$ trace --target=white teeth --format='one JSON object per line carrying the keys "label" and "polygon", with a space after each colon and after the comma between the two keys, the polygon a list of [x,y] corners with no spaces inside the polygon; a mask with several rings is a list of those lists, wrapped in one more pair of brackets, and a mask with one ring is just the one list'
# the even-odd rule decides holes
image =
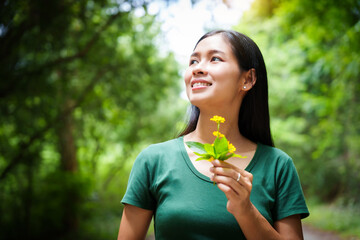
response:
{"label": "white teeth", "polygon": [[193,87],[204,86],[210,86],[211,84],[203,82],[197,82],[193,84]]}

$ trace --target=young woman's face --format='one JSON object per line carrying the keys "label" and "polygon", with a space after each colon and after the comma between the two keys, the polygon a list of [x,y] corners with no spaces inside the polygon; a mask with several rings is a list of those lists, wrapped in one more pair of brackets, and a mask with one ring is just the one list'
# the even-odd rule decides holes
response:
{"label": "young woman's face", "polygon": [[197,45],[190,58],[189,65],[184,77],[187,95],[192,104],[200,108],[203,106],[217,107],[215,106],[230,106],[224,104],[231,104],[238,103],[239,101],[241,85],[241,73],[235,56],[232,51],[231,47],[227,41],[219,34],[204,39]]}

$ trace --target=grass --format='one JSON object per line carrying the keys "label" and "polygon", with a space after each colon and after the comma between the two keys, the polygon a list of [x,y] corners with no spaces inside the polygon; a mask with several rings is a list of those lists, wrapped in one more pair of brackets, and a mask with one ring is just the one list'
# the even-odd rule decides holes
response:
{"label": "grass", "polygon": [[155,234],[154,229],[154,221],[152,218],[152,220],[149,227],[148,231],[147,236],[151,236]]}
{"label": "grass", "polygon": [[317,202],[316,200],[308,199],[307,202],[309,209],[310,213],[309,217],[303,220],[304,224],[306,224],[322,230],[330,231],[338,233],[341,237],[354,240],[356,239],[360,239],[360,210],[358,206],[349,206],[345,207],[334,204],[326,204]]}

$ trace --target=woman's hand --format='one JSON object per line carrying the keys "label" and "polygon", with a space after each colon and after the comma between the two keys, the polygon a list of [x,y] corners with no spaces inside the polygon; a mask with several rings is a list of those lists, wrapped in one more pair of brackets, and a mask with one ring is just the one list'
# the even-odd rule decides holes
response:
{"label": "woman's hand", "polygon": [[[211,179],[212,181],[216,182],[220,190],[224,192],[228,200],[227,205],[227,210],[234,215],[234,216],[245,212],[251,208],[250,195],[252,188],[253,175],[252,174],[229,163],[223,161],[215,160],[212,161],[213,167],[210,168],[210,172],[214,174]],[[238,177],[240,173],[240,178]]]}
{"label": "woman's hand", "polygon": [[[233,214],[247,239],[303,239],[300,215],[298,214],[290,216],[275,222],[273,228],[269,223],[261,214],[250,201],[250,195],[252,188],[253,175],[246,171],[226,162],[216,160],[212,161],[213,166],[209,170],[214,174],[211,180],[217,183],[218,187],[224,192],[228,200],[227,205],[227,210],[232,214]],[[237,181],[239,174],[241,175],[239,181]]]}

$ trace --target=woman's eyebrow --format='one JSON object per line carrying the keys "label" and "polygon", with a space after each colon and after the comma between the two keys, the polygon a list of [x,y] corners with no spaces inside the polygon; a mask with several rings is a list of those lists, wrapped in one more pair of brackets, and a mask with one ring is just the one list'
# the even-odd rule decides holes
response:
{"label": "woman's eyebrow", "polygon": [[[207,53],[207,55],[220,54],[221,54],[225,55],[225,51],[224,53],[223,51],[214,49],[215,50],[209,50]],[[199,57],[200,53],[198,52],[193,52],[191,55],[191,57]]]}

